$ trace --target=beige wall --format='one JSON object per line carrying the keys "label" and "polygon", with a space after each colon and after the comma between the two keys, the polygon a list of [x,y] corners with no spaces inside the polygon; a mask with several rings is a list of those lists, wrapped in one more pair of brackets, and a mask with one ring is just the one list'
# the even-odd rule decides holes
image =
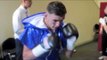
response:
{"label": "beige wall", "polygon": [[[69,22],[75,24],[77,27],[79,31],[80,35],[78,40],[76,44],[77,45],[83,44],[92,40],[93,36],[94,32],[93,34],[93,28],[94,24],[98,23],[98,19],[99,15],[98,12],[99,14],[99,9],[96,5],[94,1],[92,0],[87,1],[83,0],[79,1],[81,0],[59,0],[62,1],[64,3],[68,11],[67,16],[66,14],[65,22]],[[12,18],[12,14],[17,7],[19,6],[20,2],[17,0],[12,0],[6,1],[8,0],[3,0],[1,1],[0,2],[0,14],[1,12],[0,17],[1,17],[0,20],[0,25],[1,23],[0,28],[1,28],[0,31],[0,42],[1,42],[6,39],[6,38],[11,37],[13,36],[12,23],[11,23],[12,21],[11,16]],[[31,8],[28,10],[30,10],[30,14],[34,14],[34,13],[46,11],[45,9],[47,4],[49,3],[49,0],[33,0],[33,4]]]}
{"label": "beige wall", "polygon": [[12,23],[12,14],[14,10],[18,7],[19,2],[18,1],[10,0],[1,0],[0,3],[0,43],[1,43],[6,39],[9,37],[13,37]]}

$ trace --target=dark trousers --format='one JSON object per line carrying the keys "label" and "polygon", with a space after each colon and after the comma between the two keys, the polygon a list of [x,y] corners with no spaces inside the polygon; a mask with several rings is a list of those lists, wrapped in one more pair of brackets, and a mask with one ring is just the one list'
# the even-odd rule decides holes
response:
{"label": "dark trousers", "polygon": [[22,57],[23,50],[23,46],[19,39],[17,39],[15,40],[16,46],[16,60],[23,60],[23,55]]}
{"label": "dark trousers", "polygon": [[103,29],[102,41],[102,54],[105,56],[107,56],[107,34]]}

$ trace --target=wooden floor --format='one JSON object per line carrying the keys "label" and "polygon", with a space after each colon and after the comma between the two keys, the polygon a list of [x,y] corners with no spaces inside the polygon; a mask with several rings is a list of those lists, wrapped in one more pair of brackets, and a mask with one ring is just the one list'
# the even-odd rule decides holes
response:
{"label": "wooden floor", "polygon": [[[94,42],[89,43],[78,47],[76,48],[77,52],[73,54],[73,55],[70,60],[98,60],[98,58],[100,55],[97,50],[97,42],[94,41]],[[68,60],[64,57],[62,57],[62,60]]]}

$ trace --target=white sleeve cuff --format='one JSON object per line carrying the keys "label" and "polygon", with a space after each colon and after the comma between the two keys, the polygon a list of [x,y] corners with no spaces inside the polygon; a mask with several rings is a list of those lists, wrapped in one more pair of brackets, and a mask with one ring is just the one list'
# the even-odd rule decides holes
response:
{"label": "white sleeve cuff", "polygon": [[67,39],[67,50],[73,50],[74,49],[74,45],[76,41],[76,36],[72,36],[71,38]]}
{"label": "white sleeve cuff", "polygon": [[49,50],[44,49],[41,45],[40,45],[36,46],[36,47],[32,49],[32,52],[35,57],[38,57],[48,51]]}

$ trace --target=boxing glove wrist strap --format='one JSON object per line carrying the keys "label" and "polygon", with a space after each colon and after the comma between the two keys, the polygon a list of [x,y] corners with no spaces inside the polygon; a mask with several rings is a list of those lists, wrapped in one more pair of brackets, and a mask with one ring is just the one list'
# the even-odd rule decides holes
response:
{"label": "boxing glove wrist strap", "polygon": [[67,39],[67,50],[73,50],[74,49],[74,45],[76,41],[76,36],[72,36],[71,38]]}
{"label": "boxing glove wrist strap", "polygon": [[36,47],[32,49],[32,52],[35,57],[38,57],[48,51],[49,50],[45,49],[40,45],[36,46]]}

